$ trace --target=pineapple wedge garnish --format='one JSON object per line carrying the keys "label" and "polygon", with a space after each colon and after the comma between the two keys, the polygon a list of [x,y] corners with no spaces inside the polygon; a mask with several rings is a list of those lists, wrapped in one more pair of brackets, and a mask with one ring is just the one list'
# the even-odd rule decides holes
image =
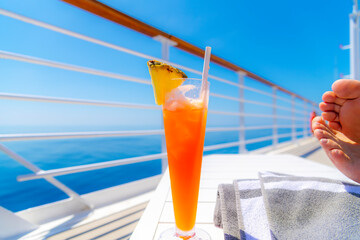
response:
{"label": "pineapple wedge garnish", "polygon": [[149,70],[153,87],[156,105],[160,105],[164,104],[165,100],[165,95],[175,88],[181,85],[185,80],[181,78],[187,78],[186,74],[180,70],[167,64],[155,60],[151,60],[147,62]]}

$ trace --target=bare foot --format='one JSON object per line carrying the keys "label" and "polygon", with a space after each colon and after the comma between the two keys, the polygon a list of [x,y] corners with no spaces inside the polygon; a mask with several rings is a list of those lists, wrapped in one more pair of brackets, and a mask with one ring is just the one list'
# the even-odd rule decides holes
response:
{"label": "bare foot", "polygon": [[314,135],[319,141],[322,147],[325,151],[327,155],[336,167],[345,175],[356,182],[360,183],[360,144],[353,141],[340,132],[330,128],[321,117],[315,117],[312,122],[312,127],[314,130]]}
{"label": "bare foot", "polygon": [[322,97],[324,102],[320,103],[319,108],[323,111],[322,115],[323,119],[329,121],[329,126],[333,129],[341,132],[345,135],[350,139],[360,144],[360,81],[356,80],[344,79],[340,79],[335,82],[332,86],[333,91],[325,92]]}

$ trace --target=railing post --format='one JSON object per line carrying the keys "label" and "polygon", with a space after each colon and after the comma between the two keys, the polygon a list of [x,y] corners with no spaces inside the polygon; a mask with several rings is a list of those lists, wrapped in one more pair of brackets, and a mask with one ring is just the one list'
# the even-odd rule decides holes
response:
{"label": "railing post", "polygon": [[292,111],[292,141],[295,142],[296,142],[297,137],[296,134],[296,124],[295,111],[296,107],[295,103],[296,97],[295,95],[292,95],[292,105],[291,103],[292,109],[291,107]]}
{"label": "railing post", "polygon": [[303,135],[304,138],[308,136],[308,132],[307,130],[309,122],[309,118],[308,114],[309,115],[307,111],[307,101],[304,101],[304,114],[305,112],[304,117],[304,127],[303,131],[304,130],[303,134],[304,136]]}
{"label": "railing post", "polygon": [[[169,47],[171,46],[175,46],[177,43],[166,38],[160,35],[156,36],[153,39],[158,41],[161,42],[161,55],[163,60],[165,61],[169,61]],[[165,132],[162,136],[161,143],[161,152],[163,153],[167,151],[166,148]],[[161,159],[162,161],[162,173],[164,173],[166,169],[168,164],[166,156]],[[161,128],[164,129],[164,124],[163,120],[162,111],[161,113]]]}
{"label": "railing post", "polygon": [[[243,115],[245,111],[244,100],[244,89],[243,87],[239,87],[239,100],[240,98],[239,107],[239,113],[241,114],[239,117],[239,128],[240,126],[239,135],[239,153],[245,153],[247,152],[245,140],[245,136],[246,132],[245,127],[245,116]],[[242,71],[237,71],[239,83],[242,86],[244,86],[244,79],[246,75],[246,73]]]}
{"label": "railing post", "polygon": [[277,96],[276,98],[277,92],[277,87],[275,86],[272,87],[273,93],[273,148],[276,148],[278,144],[278,135],[277,118]]}

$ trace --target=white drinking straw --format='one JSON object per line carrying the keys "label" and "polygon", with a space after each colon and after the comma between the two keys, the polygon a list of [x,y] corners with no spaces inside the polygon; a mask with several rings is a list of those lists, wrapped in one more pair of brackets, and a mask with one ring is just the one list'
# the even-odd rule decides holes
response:
{"label": "white drinking straw", "polygon": [[210,58],[211,54],[211,47],[206,47],[205,51],[204,62],[203,68],[202,79],[201,92],[203,92],[205,85],[207,81],[209,69]]}

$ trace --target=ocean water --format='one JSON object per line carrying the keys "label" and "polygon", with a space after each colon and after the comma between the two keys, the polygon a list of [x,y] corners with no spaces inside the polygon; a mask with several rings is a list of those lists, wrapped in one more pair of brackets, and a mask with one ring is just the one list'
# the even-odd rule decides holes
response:
{"label": "ocean water", "polygon": [[[9,142],[3,142],[6,146],[44,170],[67,167],[139,156],[149,154],[161,153],[161,136],[137,136],[135,137],[124,137],[81,139],[47,140]],[[14,212],[67,198],[63,192],[54,187],[43,179],[21,182],[17,182],[16,176],[31,173],[28,169],[11,159],[0,151],[0,205]],[[156,175],[161,173],[161,159],[147,162],[133,164],[104,169],[55,177],[60,181],[78,193],[83,194],[129,182]],[[205,145],[210,145],[236,141],[238,140],[238,132],[211,132],[206,134]],[[270,130],[250,131],[246,133],[246,139],[272,135],[272,131]],[[223,149],[205,152],[204,154],[225,153],[238,153],[238,147]],[[247,150],[252,150],[266,146],[271,144],[271,140],[247,145]],[[291,130],[281,129],[280,133],[289,133]],[[280,142],[291,140],[290,138],[281,138]]]}

